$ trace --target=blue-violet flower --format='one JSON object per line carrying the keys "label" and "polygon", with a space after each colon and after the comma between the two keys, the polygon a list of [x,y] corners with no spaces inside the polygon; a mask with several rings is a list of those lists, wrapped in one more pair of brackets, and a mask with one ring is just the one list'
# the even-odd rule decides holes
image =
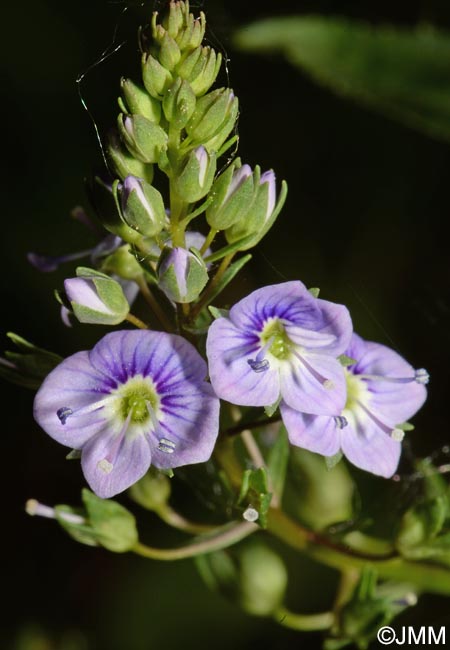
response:
{"label": "blue-violet flower", "polygon": [[36,396],[34,406],[34,418],[50,436],[65,445],[81,451],[81,463],[86,480],[97,495],[106,498],[123,491],[143,476],[151,464],[160,469],[168,469],[184,465],[206,461],[210,457],[218,432],[219,401],[215,396],[211,387],[205,380],[207,373],[206,363],[192,345],[180,336],[161,332],[124,330],[110,333],[100,340],[91,351],[78,352],[66,359],[46,377]]}
{"label": "blue-violet flower", "polygon": [[208,333],[207,350],[211,382],[217,395],[234,404],[253,406],[266,406],[274,404],[281,397],[290,407],[306,413],[325,415],[338,415],[346,403],[346,390],[344,370],[336,357],[343,353],[350,341],[352,330],[350,315],[346,307],[315,298],[300,281],[292,281],[256,290],[233,306],[227,317],[220,317],[212,323]]}
{"label": "blue-violet flower", "polygon": [[416,370],[396,352],[383,345],[365,340],[354,334],[350,345],[345,354],[357,362],[346,369],[347,397],[345,407],[337,417],[307,415],[299,412],[282,403],[280,407],[283,420],[292,444],[326,456],[332,456],[341,451],[352,464],[367,471],[387,478],[393,475],[397,468],[401,452],[401,441],[404,434],[400,426],[418,411],[426,399],[425,385],[428,381],[428,373],[423,369]]}

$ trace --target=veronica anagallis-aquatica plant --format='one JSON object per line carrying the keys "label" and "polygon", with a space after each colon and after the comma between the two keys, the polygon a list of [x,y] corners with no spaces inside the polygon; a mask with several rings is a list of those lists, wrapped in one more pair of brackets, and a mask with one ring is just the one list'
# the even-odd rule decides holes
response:
{"label": "veronica anagallis-aquatica plant", "polygon": [[[220,295],[251,259],[251,252],[275,222],[287,197],[287,185],[277,180],[274,171],[243,163],[236,155],[239,102],[232,89],[219,86],[222,55],[205,43],[206,15],[193,16],[187,2],[170,2],[164,17],[154,13],[150,24],[140,31],[142,78],[121,80],[118,123],[104,136],[108,168],[90,183],[90,199],[103,228],[95,248],[51,258],[31,253],[28,260],[43,273],[79,258],[86,264],[71,271],[58,293],[64,324],[104,325],[112,329],[89,350],[76,351],[65,360],[11,334],[20,351],[7,354],[0,367],[7,378],[37,390],[33,415],[43,431],[67,448],[68,457],[78,459],[88,487],[82,490],[82,506],[46,506],[33,499],[26,504],[29,514],[53,518],[77,541],[158,560],[194,558],[207,583],[223,590],[251,614],[273,617],[281,624],[299,630],[326,629],[332,641],[366,643],[374,633],[374,621],[388,621],[415,601],[421,591],[450,594],[449,504],[434,487],[400,513],[391,538],[376,537],[352,524],[352,498],[342,484],[351,480],[351,465],[388,480],[396,475],[404,438],[413,428],[409,421],[426,400],[428,372],[413,367],[398,352],[355,335],[349,309],[308,288],[298,279],[256,289],[225,310]],[[329,611],[307,614],[289,611],[285,599],[290,570],[278,546],[272,548],[271,537],[342,573],[341,587]],[[136,502],[191,538],[174,548],[155,548],[140,539],[135,515],[127,510],[127,500]],[[314,464],[308,479],[326,500],[325,483],[341,501],[334,521],[296,516],[296,501],[313,497],[295,492],[296,477]],[[200,521],[190,521],[171,504],[171,485],[189,474],[214,502],[214,512],[199,513]],[[433,503],[433,522],[423,510],[423,499]],[[350,525],[335,527],[343,510]],[[83,211],[78,220],[87,222],[89,218]]]}

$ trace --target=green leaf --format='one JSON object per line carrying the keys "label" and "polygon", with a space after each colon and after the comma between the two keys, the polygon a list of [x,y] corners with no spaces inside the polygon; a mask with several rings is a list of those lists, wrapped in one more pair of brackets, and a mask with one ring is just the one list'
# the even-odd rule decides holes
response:
{"label": "green leaf", "polygon": [[320,293],[320,288],[316,287],[311,287],[313,288],[308,289],[309,292],[313,297],[318,298]]}
{"label": "green leaf", "polygon": [[229,313],[230,310],[217,308],[213,306],[209,306],[208,309],[214,319],[217,319],[223,317],[228,317]]}
{"label": "green leaf", "polygon": [[241,247],[245,246],[252,241],[254,235],[249,235],[222,248],[205,258],[205,263],[209,264],[210,263],[215,262],[232,253],[239,251]]}
{"label": "green leaf", "polygon": [[52,370],[63,360],[60,356],[46,350],[38,347],[16,334],[10,332],[6,335],[16,346],[20,352],[5,351],[5,359],[0,359],[0,376],[12,383],[32,389],[37,389],[48,374]]}
{"label": "green leaf", "polygon": [[209,302],[213,301],[233,279],[237,274],[252,257],[252,254],[247,254],[229,266],[209,296]]}
{"label": "green leaf", "polygon": [[450,141],[450,76],[448,64],[450,57],[450,35],[445,31],[422,25],[413,30],[402,29],[385,26],[380,27],[339,18],[327,18],[319,16],[287,16],[254,23],[237,32],[235,41],[241,48],[254,51],[281,51],[290,62],[309,73],[316,81],[337,93],[349,97],[405,124],[443,140]]}
{"label": "green leaf", "polygon": [[88,514],[89,520],[98,543],[113,552],[125,552],[130,550],[138,541],[138,535],[134,516],[125,508],[115,501],[102,499],[87,489],[83,489],[82,494],[82,498]]}
{"label": "green leaf", "polygon": [[274,492],[281,501],[283,493],[288,463],[289,453],[289,443],[286,430],[284,426],[281,426],[276,441],[270,450],[267,463],[270,476]]}
{"label": "green leaf", "polygon": [[411,431],[415,429],[415,426],[412,424],[408,422],[404,422],[404,423],[398,425],[397,424],[395,428],[399,429],[403,431],[407,432]]}

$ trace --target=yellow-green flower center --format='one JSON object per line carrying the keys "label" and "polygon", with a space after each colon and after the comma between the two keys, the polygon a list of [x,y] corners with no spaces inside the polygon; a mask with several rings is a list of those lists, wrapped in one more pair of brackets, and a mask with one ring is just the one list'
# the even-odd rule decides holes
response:
{"label": "yellow-green flower center", "polygon": [[262,331],[260,339],[263,346],[270,344],[268,351],[276,358],[280,360],[285,360],[291,355],[291,341],[287,335],[284,327],[278,319],[275,319],[268,322]]}
{"label": "yellow-green flower center", "polygon": [[347,386],[347,399],[344,410],[352,410],[356,408],[359,402],[364,402],[366,397],[369,392],[365,381],[356,375],[345,369],[346,382]]}
{"label": "yellow-green flower center", "polygon": [[128,381],[125,385],[120,387],[116,392],[118,399],[117,401],[118,405],[117,412],[124,421],[130,416],[130,423],[142,424],[151,417],[151,411],[156,413],[158,409],[160,400],[159,399],[154,385],[150,378],[136,376]]}

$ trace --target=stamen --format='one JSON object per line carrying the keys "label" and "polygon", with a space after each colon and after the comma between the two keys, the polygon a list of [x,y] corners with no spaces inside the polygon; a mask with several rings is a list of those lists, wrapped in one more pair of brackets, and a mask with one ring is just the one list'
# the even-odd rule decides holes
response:
{"label": "stamen", "polygon": [[342,416],[335,416],[334,419],[334,421],[337,427],[342,430],[343,429],[347,426],[348,426],[348,421],[346,417]]}
{"label": "stamen", "polygon": [[402,441],[404,437],[404,433],[401,429],[389,427],[376,417],[369,409],[364,406],[361,401],[358,401],[359,406],[363,409],[372,420],[382,431],[390,436],[394,440],[398,442]]}
{"label": "stamen", "polygon": [[294,355],[295,355],[313,376],[317,381],[319,381],[325,389],[330,390],[334,389],[334,383],[329,379],[324,377],[313,368],[299,353],[293,350]]}
{"label": "stamen", "polygon": [[270,368],[270,364],[269,360],[265,358],[265,355],[272,345],[275,338],[275,335],[269,338],[269,339],[256,355],[255,359],[247,359],[247,362],[251,368],[254,372],[259,373],[264,372]]}
{"label": "stamen", "polygon": [[100,409],[104,407],[108,403],[117,399],[119,399],[119,395],[111,395],[106,398],[93,403],[87,406],[79,408],[74,411],[71,407],[67,406],[62,407],[57,410],[56,414],[60,421],[62,425],[65,425],[68,418],[74,415],[85,415]]}
{"label": "stamen", "polygon": [[[40,516],[52,519],[56,519],[55,509],[40,503],[34,499],[29,499],[24,506],[27,513],[32,516]],[[62,519],[69,523],[76,524],[82,524],[86,523],[85,517],[72,513],[60,512],[58,516]]]}
{"label": "stamen", "polygon": [[158,450],[171,454],[174,453],[175,449],[175,443],[165,438],[160,438],[158,446]]}
{"label": "stamen", "polygon": [[247,362],[251,368],[254,372],[259,373],[263,372],[269,369],[270,367],[270,363],[268,359],[263,359],[260,361],[255,360],[257,359],[247,359]]}
{"label": "stamen", "polygon": [[424,385],[429,384],[430,376],[427,370],[423,368],[421,368],[414,371],[414,375],[409,377],[392,377],[380,375],[364,374],[360,374],[356,376],[361,379],[365,379],[373,381],[384,381],[394,383],[408,383],[415,382],[419,384]]}
{"label": "stamen", "polygon": [[89,249],[61,256],[49,256],[41,255],[31,252],[27,254],[27,261],[38,270],[42,272],[51,272],[56,270],[60,265],[60,264],[80,259],[89,256],[93,249]]}

